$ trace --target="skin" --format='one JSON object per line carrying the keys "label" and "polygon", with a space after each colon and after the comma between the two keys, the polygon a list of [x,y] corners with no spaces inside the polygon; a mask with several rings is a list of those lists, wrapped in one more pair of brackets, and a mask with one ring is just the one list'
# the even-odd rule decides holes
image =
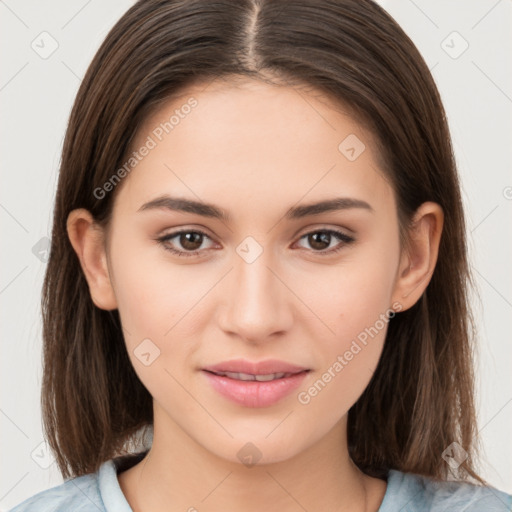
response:
{"label": "skin", "polygon": [[[276,358],[311,369],[299,390],[308,390],[367,327],[375,325],[381,314],[393,308],[404,311],[416,303],[428,284],[436,263],[443,222],[442,208],[433,202],[424,203],[416,212],[408,249],[400,249],[395,195],[383,173],[372,136],[359,123],[318,93],[246,79],[237,83],[221,81],[189,88],[183,95],[168,102],[140,127],[132,148],[139,148],[159,123],[165,121],[193,95],[199,103],[120,183],[108,232],[102,232],[86,209],[73,210],[68,217],[68,235],[82,265],[95,306],[107,310],[119,309],[127,349],[136,372],[154,399],[154,437],[151,451],[143,461],[118,476],[122,490],[134,512],[193,510],[295,511],[303,509],[333,511],[378,510],[386,489],[386,482],[363,474],[349,458],[346,437],[347,413],[368,385],[382,351],[388,324],[307,404],[299,403],[296,391],[269,408],[248,408],[229,401],[212,389],[200,368],[237,357],[255,361]],[[146,202],[164,194],[217,204],[233,216],[229,223],[195,214],[162,210],[137,211]],[[366,200],[374,210],[355,208],[292,220],[283,219],[289,207],[341,196]],[[187,258],[173,255],[154,239],[181,228],[199,229],[208,235],[194,244],[201,254]],[[345,245],[333,236],[321,247],[303,235],[331,228],[354,236],[357,241]],[[355,161],[349,161],[337,148],[349,134],[355,134],[367,147]],[[247,236],[253,237],[264,251],[250,264],[235,251]],[[133,351],[148,337],[161,353],[149,366],[143,365]],[[261,451],[261,459],[252,468],[242,464],[236,453],[249,441]],[[187,251],[179,236],[166,242],[177,250]],[[342,244],[342,250],[327,256],[319,254]]]}

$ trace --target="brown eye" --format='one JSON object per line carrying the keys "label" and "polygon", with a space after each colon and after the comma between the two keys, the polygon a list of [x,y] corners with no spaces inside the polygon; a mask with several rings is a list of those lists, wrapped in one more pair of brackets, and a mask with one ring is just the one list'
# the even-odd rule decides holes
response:
{"label": "brown eye", "polygon": [[183,230],[169,234],[157,239],[163,246],[168,251],[179,256],[194,256],[199,253],[205,239],[211,239],[207,234],[200,231]]}
{"label": "brown eye", "polygon": [[199,249],[202,243],[203,235],[199,233],[195,232],[186,232],[178,234],[178,238],[179,242],[184,249],[192,251]]}
{"label": "brown eye", "polygon": [[323,250],[329,247],[332,236],[328,233],[324,232],[317,232],[319,233],[308,234],[307,237],[309,243],[314,249]]}
{"label": "brown eye", "polygon": [[[341,232],[333,230],[319,230],[317,231],[308,233],[301,237],[301,240],[306,239],[313,251],[322,254],[331,254],[340,250],[345,246],[355,241],[353,237],[347,235]],[[334,239],[342,242],[337,245],[333,248],[328,249]]]}

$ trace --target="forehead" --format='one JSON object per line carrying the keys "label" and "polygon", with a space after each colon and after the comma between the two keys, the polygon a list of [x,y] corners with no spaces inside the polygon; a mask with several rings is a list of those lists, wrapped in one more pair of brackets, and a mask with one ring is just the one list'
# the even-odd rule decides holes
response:
{"label": "forehead", "polygon": [[165,193],[200,198],[214,203],[218,197],[242,208],[258,195],[268,202],[295,203],[305,196],[311,200],[320,195],[337,192],[341,195],[362,195],[387,198],[391,189],[384,178],[374,137],[341,106],[313,88],[270,84],[250,79],[233,81],[218,80],[189,87],[179,95],[164,103],[146,119],[136,135],[131,150],[136,152],[147,144],[152,149],[134,165],[119,194],[129,200],[133,209],[157,194]]}

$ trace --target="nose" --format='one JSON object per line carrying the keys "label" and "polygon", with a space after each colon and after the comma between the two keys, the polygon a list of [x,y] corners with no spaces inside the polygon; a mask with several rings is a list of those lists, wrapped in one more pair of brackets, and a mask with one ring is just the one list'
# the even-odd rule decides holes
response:
{"label": "nose", "polygon": [[290,329],[293,323],[293,294],[287,286],[285,277],[280,275],[279,267],[272,258],[264,251],[255,261],[247,262],[236,254],[234,258],[234,267],[227,280],[226,287],[223,291],[224,298],[219,316],[219,326],[225,332],[248,342],[255,343],[265,342],[275,335],[282,334]]}

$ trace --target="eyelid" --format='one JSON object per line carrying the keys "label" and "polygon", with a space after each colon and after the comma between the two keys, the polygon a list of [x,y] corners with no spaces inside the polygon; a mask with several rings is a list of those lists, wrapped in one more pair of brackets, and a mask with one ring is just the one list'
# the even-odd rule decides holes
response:
{"label": "eyelid", "polygon": [[[207,231],[202,228],[196,228],[185,227],[181,228],[176,228],[176,230],[172,230],[169,232],[165,232],[158,236],[153,239],[160,241],[165,238],[164,242],[174,238],[184,233],[194,233],[199,234],[217,244],[214,237],[210,235]],[[187,251],[189,253],[193,255],[194,251]],[[205,249],[198,251],[199,252],[203,252]]]}
{"label": "eyelid", "polygon": [[324,224],[319,224],[309,226],[305,228],[298,230],[294,236],[299,238],[303,236],[311,233],[315,233],[321,231],[329,231],[342,233],[349,237],[355,237],[356,233],[355,231],[349,228],[344,226]]}
{"label": "eyelid", "polygon": [[[298,240],[309,234],[325,231],[330,232],[339,233],[346,236],[348,238],[354,238],[356,232],[346,227],[321,225],[316,226],[311,226],[297,231],[293,236],[293,238]],[[165,231],[154,238],[157,240],[164,237],[169,237],[171,238],[182,233],[188,233],[192,232],[199,233],[214,241],[215,241],[215,237],[211,235],[207,229],[201,226],[200,227],[182,226],[170,229],[169,233]]]}
{"label": "eyelid", "polygon": [[[298,243],[303,239],[309,235],[319,233],[326,233],[335,238],[340,242],[333,248],[316,251],[304,248],[301,249],[324,258],[335,254],[339,252],[349,245],[356,241],[356,237],[346,233],[345,230],[353,233],[353,231],[345,228],[335,227],[310,227],[302,234],[293,236],[295,240],[294,245]],[[176,228],[176,230],[169,233],[165,233],[155,238],[156,241],[162,245],[164,249],[174,254],[179,257],[189,257],[200,256],[206,251],[211,248],[192,251],[181,250],[172,248],[167,242],[183,233],[194,233],[199,234],[215,242],[214,238],[200,228],[193,228],[185,226],[185,227]]]}
{"label": "eyelid", "polygon": [[323,227],[317,228],[309,229],[299,236],[295,244],[298,243],[306,237],[312,234],[321,233],[328,233],[332,237],[338,239],[339,243],[334,248],[316,251],[306,249],[308,252],[322,256],[326,256],[334,254],[340,251],[345,247],[355,242],[356,242],[356,237],[348,234],[340,228],[332,228]]}

